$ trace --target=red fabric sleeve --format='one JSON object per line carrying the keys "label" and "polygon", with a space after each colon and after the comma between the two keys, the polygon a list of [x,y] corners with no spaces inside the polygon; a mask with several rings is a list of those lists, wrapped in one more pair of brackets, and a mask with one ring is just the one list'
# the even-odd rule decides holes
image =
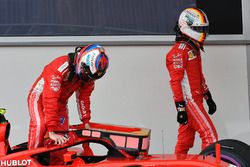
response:
{"label": "red fabric sleeve", "polygon": [[53,71],[52,69],[46,68],[45,69],[43,73],[44,82],[43,101],[43,105],[45,117],[45,119],[48,131],[56,131],[57,129],[57,125],[60,123],[58,114],[59,106],[59,101],[61,89],[62,77],[58,71]]}
{"label": "red fabric sleeve", "polygon": [[209,90],[208,85],[207,87],[206,83],[203,73],[202,76],[202,88],[203,94],[207,93]]}
{"label": "red fabric sleeve", "polygon": [[187,62],[187,57],[188,59],[187,53],[184,52],[184,51],[177,48],[178,49],[174,50],[167,55],[167,62],[166,62],[168,70],[169,70],[170,78],[170,83],[173,94],[174,100],[175,102],[179,102],[184,101],[184,98],[182,88],[182,82],[184,75],[185,70]]}
{"label": "red fabric sleeve", "polygon": [[205,78],[202,71],[202,61],[200,56],[200,68],[201,72],[202,86],[202,90],[203,94],[207,93],[209,90],[209,89],[206,83]]}
{"label": "red fabric sleeve", "polygon": [[79,116],[81,121],[84,123],[88,123],[91,117],[90,112],[90,98],[91,94],[94,89],[95,83],[94,85],[94,81],[90,81],[92,82],[85,83],[79,87],[79,88],[76,92],[76,98],[78,109]]}

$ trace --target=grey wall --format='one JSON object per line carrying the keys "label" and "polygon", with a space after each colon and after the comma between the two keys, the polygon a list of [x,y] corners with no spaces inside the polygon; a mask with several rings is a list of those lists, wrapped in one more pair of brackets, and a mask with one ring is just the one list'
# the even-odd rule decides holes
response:
{"label": "grey wall", "polygon": [[[96,81],[96,88],[91,98],[92,118],[93,122],[108,123],[151,128],[152,132],[150,153],[173,153],[177,131],[176,113],[172,97],[172,93],[168,84],[169,78],[165,65],[165,55],[171,46],[106,46],[107,53],[110,55],[110,65],[107,74],[103,79]],[[218,107],[218,112],[212,118],[219,134],[220,139],[225,138],[233,138],[242,140],[250,144],[249,109],[247,63],[247,52],[249,55],[249,47],[245,45],[209,45],[205,47],[206,53],[203,54],[203,68],[206,79]],[[27,140],[27,136],[29,123],[29,118],[26,100],[28,92],[34,81],[42,70],[44,65],[58,56],[72,51],[74,48],[70,46],[37,46],[35,47],[28,46],[24,47],[0,47],[0,74],[1,78],[0,95],[0,107],[5,107],[9,111],[6,115],[12,125],[10,140],[11,146]],[[69,101],[70,117],[71,124],[79,123],[74,97]],[[200,141],[197,134],[196,145],[190,152],[197,153],[200,149]]]}

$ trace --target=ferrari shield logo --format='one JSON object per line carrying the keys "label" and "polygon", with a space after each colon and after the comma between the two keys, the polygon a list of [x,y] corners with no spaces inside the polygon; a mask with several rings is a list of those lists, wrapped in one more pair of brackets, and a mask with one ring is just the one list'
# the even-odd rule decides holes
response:
{"label": "ferrari shield logo", "polygon": [[192,50],[188,52],[188,59],[189,61],[195,59],[197,57],[193,52]]}

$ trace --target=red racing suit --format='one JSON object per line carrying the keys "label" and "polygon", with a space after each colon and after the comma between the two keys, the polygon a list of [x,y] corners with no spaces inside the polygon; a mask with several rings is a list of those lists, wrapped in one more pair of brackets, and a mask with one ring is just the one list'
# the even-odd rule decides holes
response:
{"label": "red racing suit", "polygon": [[175,44],[166,56],[166,65],[169,72],[170,78],[170,83],[174,98],[174,101],[177,102],[185,101],[186,105],[186,110],[188,117],[188,122],[186,125],[180,124],[178,131],[178,136],[177,143],[175,149],[175,154],[186,154],[193,145],[195,137],[195,132],[197,131],[201,137],[202,143],[202,149],[203,149],[214,142],[218,140],[217,132],[212,122],[204,108],[203,103],[203,94],[209,91],[205,81],[202,71],[202,64],[201,60],[200,49],[191,41],[184,38],[179,38]]}
{"label": "red racing suit", "polygon": [[63,131],[68,130],[69,126],[68,111],[67,103],[69,98],[76,91],[76,99],[80,118],[83,123],[87,123],[90,119],[90,96],[94,88],[94,81],[84,82],[79,79],[76,74],[70,82],[68,79],[71,71],[69,65],[69,59],[68,54],[57,58],[47,65],[45,67],[42,73],[35,82],[32,87],[29,93],[28,98],[28,105],[30,117],[30,122],[28,142],[28,149],[36,148],[42,146],[42,142],[47,131]]}

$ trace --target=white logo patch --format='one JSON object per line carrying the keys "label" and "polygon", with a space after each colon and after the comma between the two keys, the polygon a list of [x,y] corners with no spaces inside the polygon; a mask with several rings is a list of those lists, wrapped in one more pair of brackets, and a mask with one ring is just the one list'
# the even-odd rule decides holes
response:
{"label": "white logo patch", "polygon": [[178,47],[179,49],[184,50],[186,46],[186,44],[184,43],[180,43]]}
{"label": "white logo patch", "polygon": [[59,76],[55,76],[53,75],[51,80],[50,83],[50,87],[53,91],[58,92],[60,90],[61,84],[59,80],[60,80],[60,77]]}
{"label": "white logo patch", "polygon": [[183,68],[183,60],[181,54],[176,54],[178,55],[174,55],[173,58],[173,65],[174,69],[179,69]]}
{"label": "white logo patch", "polygon": [[63,72],[68,66],[68,62],[66,61],[65,63],[61,65],[58,69],[59,72]]}

